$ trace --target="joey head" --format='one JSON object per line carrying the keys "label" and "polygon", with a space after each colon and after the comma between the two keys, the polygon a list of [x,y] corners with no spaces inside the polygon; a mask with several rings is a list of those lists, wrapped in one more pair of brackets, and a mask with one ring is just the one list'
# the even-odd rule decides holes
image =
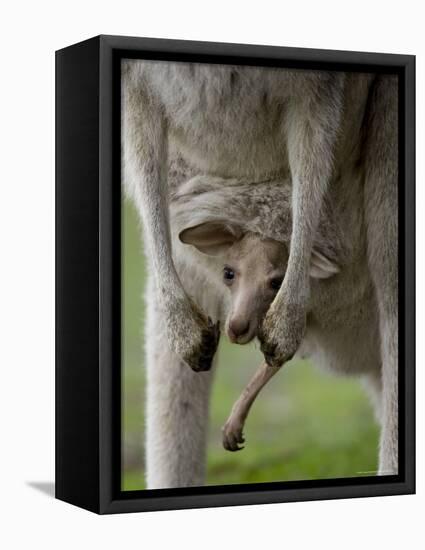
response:
{"label": "joey head", "polygon": [[243,233],[235,226],[213,222],[208,222],[185,230],[180,233],[180,239],[183,243],[193,245],[201,252],[208,255],[221,257],[221,277],[231,296],[231,305],[226,317],[225,331],[231,343],[245,344],[251,341],[257,336],[260,324],[283,282],[288,256],[287,248],[283,243],[270,239],[265,239],[254,233]]}
{"label": "joey head", "polygon": [[[255,233],[242,231],[238,226],[224,222],[207,222],[182,230],[178,236],[183,243],[196,247],[201,253],[221,259],[221,277],[231,296],[231,305],[226,317],[225,330],[231,343],[244,344],[251,342],[258,334],[263,319],[279,290],[284,278],[288,259],[288,244],[272,239],[263,237]],[[316,250],[313,250],[310,265],[310,276],[314,278],[328,278],[339,270],[336,266]]]}

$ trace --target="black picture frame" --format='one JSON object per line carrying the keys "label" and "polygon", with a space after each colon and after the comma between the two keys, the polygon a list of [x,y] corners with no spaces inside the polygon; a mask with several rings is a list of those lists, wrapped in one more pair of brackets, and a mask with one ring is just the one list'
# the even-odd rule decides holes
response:
{"label": "black picture frame", "polygon": [[[415,493],[415,481],[415,56],[352,52],[110,36],[99,36],[56,52],[56,498],[101,514],[127,512],[404,494]],[[399,211],[400,319],[399,420],[399,475],[391,476],[168,489],[122,492],[120,484],[120,447],[121,433],[120,410],[120,140],[120,101],[119,60],[124,57],[204,62],[396,73],[400,77],[399,122]]]}

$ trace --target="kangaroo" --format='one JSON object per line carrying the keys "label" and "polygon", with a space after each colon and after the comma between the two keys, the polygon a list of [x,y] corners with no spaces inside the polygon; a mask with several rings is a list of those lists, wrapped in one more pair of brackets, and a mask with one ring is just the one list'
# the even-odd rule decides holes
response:
{"label": "kangaroo", "polygon": [[[281,364],[293,356],[304,334],[309,257],[324,195],[332,176],[337,147],[344,149],[344,139],[339,146],[337,139],[347,118],[354,126],[359,123],[357,110],[363,111],[370,75],[350,77],[341,72],[302,71],[196,64],[126,61],[123,68],[124,104],[125,166],[130,175],[126,178],[141,212],[156,274],[170,342],[174,351],[196,371],[209,370],[217,344],[217,329],[195,302],[189,299],[173,266],[167,214],[167,155],[176,149],[195,169],[225,178],[245,176],[255,183],[274,175],[291,173],[294,188],[292,242],[285,279],[264,320],[260,341],[268,364]],[[351,101],[343,102],[348,80],[363,96],[353,106]]]}
{"label": "kangaroo", "polygon": [[[288,257],[288,249],[283,243],[248,232],[243,235],[230,221],[228,225],[218,222],[208,222],[182,231],[179,236],[181,242],[195,246],[202,253],[220,257],[223,262],[223,282],[231,294],[231,304],[225,323],[226,333],[231,342],[242,345],[251,342],[258,334],[261,323],[283,281]],[[242,430],[250,409],[260,390],[281,367],[271,367],[265,362],[260,367],[233,408],[231,415],[223,428],[223,443],[225,450],[234,451],[243,449],[238,445],[244,442]],[[310,270],[310,276],[322,279],[330,277],[339,271],[338,267],[316,250],[312,255]]]}
{"label": "kangaroo", "polygon": [[[175,233],[172,239],[191,246],[202,255],[198,255],[192,248],[190,264],[201,270],[204,265],[211,279],[222,277],[222,299],[228,298],[226,310],[221,319],[231,343],[245,344],[258,337],[264,317],[284,279],[289,253],[291,222],[290,194],[291,186],[289,181],[265,182],[255,187],[236,180],[225,185],[216,178],[197,176],[182,186],[177,195],[172,196],[170,214]],[[377,414],[379,418],[379,352],[376,348],[376,342],[364,340],[366,364],[356,365],[360,352],[346,340],[355,338],[366,329],[372,337],[376,336],[376,306],[373,296],[371,282],[366,269],[363,245],[365,236],[363,221],[354,208],[350,216],[344,214],[347,204],[352,198],[348,194],[345,200],[335,201],[332,213],[327,207],[323,210],[311,256],[309,275],[312,281],[312,292],[307,305],[307,332],[296,354],[311,358],[316,363],[339,372],[353,375],[366,374],[375,391]],[[233,407],[231,414],[223,428],[223,446],[230,451],[242,450],[240,444],[244,443],[243,428],[251,406],[262,388],[280,369],[263,362]],[[342,355],[339,342],[342,333],[349,352]],[[346,221],[346,231],[337,230],[341,221]],[[349,183],[356,192],[358,181]],[[180,231],[186,223],[197,223]],[[336,342],[332,342],[332,334],[337,330]],[[238,201],[231,201],[232,194],[237,194]],[[261,203],[255,194],[261,194]],[[217,299],[221,295],[215,290]]]}
{"label": "kangaroo", "polygon": [[[250,342],[258,335],[259,327],[283,281],[288,257],[287,247],[281,242],[263,238],[256,234],[248,232],[243,235],[232,225],[228,225],[218,222],[208,222],[182,231],[178,237],[183,243],[193,245],[202,253],[219,257],[222,261],[223,284],[230,290],[231,302],[225,324],[226,334],[231,342],[242,345]],[[240,444],[244,443],[243,428],[251,406],[261,389],[281,367],[272,367],[264,363],[256,373],[233,408],[230,417],[223,428],[223,445],[226,450],[235,451],[243,449]]]}
{"label": "kangaroo", "polygon": [[[182,157],[188,169],[187,174],[200,173],[219,178],[224,189],[230,188],[231,201],[238,201],[237,192],[229,182],[241,178],[255,191],[264,181],[277,180],[290,182],[290,237],[288,260],[282,284],[264,316],[257,334],[268,366],[277,368],[294,355],[304,338],[307,324],[309,296],[314,294],[310,270],[313,245],[318,232],[323,209],[344,191],[353,199],[352,203],[364,218],[366,237],[363,247],[378,304],[382,363],[383,422],[380,450],[380,473],[397,472],[397,360],[397,78],[383,75],[176,63],[129,60],[122,64],[123,99],[122,106],[124,183],[127,192],[135,201],[143,221],[145,242],[150,266],[148,331],[153,337],[148,345],[147,452],[147,477],[149,487],[168,487],[202,484],[203,478],[206,422],[211,376],[208,372],[212,365],[219,338],[217,320],[223,317],[226,299],[217,299],[220,293],[218,281],[210,281],[207,268],[194,273],[185,258],[188,247],[172,239],[173,223],[169,216],[170,199],[184,179],[174,187],[170,164],[176,155]],[[182,368],[189,363],[196,375]],[[159,402],[168,410],[161,413]],[[187,423],[182,428],[182,412]],[[349,187],[357,179],[362,183]],[[347,336],[340,331],[341,340]]]}

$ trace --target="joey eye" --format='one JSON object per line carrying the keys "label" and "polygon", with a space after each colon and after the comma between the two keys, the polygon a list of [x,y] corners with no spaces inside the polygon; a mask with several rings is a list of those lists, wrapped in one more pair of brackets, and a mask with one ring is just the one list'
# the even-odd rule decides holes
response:
{"label": "joey eye", "polygon": [[225,267],[223,271],[223,276],[225,281],[230,281],[234,279],[235,275],[234,271],[230,268],[229,267]]}
{"label": "joey eye", "polygon": [[274,290],[279,290],[282,284],[283,280],[282,278],[273,278],[270,282],[270,287]]}

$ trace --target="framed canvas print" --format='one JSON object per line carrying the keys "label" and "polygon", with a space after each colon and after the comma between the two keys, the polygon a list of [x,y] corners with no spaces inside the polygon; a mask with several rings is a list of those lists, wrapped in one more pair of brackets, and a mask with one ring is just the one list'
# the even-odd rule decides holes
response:
{"label": "framed canvas print", "polygon": [[109,513],[413,493],[415,488],[414,345],[414,56],[332,51],[105,36],[100,36],[58,51],[56,55],[56,314],[56,497],[99,513]]}

